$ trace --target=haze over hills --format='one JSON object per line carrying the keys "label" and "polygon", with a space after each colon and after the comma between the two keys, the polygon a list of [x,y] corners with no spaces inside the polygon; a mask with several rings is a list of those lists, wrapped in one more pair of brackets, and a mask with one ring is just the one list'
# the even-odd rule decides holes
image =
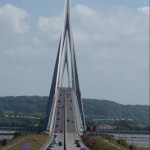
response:
{"label": "haze over hills", "polygon": [[[87,99],[83,99],[83,102],[85,114],[88,118],[103,119],[129,119],[129,118],[134,120],[139,124],[148,125],[149,123],[149,113],[150,107],[147,105],[125,105],[119,104],[115,102],[107,100]],[[16,97],[12,96],[8,96],[6,97],[0,97],[0,113],[7,114],[19,113],[36,114],[41,114],[45,113],[48,97],[44,96],[18,96]]]}

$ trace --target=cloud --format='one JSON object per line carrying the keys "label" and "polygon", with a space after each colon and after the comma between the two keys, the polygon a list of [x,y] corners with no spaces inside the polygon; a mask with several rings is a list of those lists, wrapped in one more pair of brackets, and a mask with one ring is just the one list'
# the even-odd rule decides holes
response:
{"label": "cloud", "polygon": [[[96,11],[84,6],[80,5],[74,8],[73,16],[78,19],[73,21],[74,29],[74,33],[76,45],[78,46],[77,49],[82,49],[82,54],[89,56],[86,58],[91,58],[91,64],[97,64],[97,61],[105,63],[105,61],[110,62],[109,67],[112,68],[112,62],[117,64],[120,60],[125,61],[132,61],[136,66],[136,63],[140,64],[145,63],[145,55],[148,51],[148,33],[149,27],[147,18],[144,18],[136,12],[130,12],[130,10],[119,10],[115,12],[103,12],[96,10]],[[138,62],[140,56],[142,61]],[[134,58],[136,60],[130,60]]]}
{"label": "cloud", "polygon": [[[145,99],[145,104],[148,99],[148,65],[149,27],[148,17],[145,14],[147,7],[137,8],[137,10],[131,10],[123,7],[113,10],[105,9],[107,10],[98,10],[82,5],[76,5],[72,11],[72,26],[76,51],[80,78],[84,98],[85,97],[112,99],[116,100],[119,99],[127,103],[131,103],[131,101],[141,103],[139,99]],[[51,81],[58,45],[61,33],[62,23],[62,13],[58,16],[53,17],[39,16],[35,23],[32,24],[30,30],[27,34],[22,34],[28,31],[29,27],[25,19],[30,15],[25,10],[9,4],[0,8],[0,27],[5,31],[0,31],[0,33],[9,30],[12,34],[19,35],[23,35],[7,40],[5,45],[1,42],[0,51],[0,56],[1,64],[7,64],[16,66],[20,64],[22,68],[22,74],[25,74],[25,79],[29,76],[31,82],[35,80],[35,84],[38,86],[35,79],[34,76],[38,76],[38,80],[40,83],[40,87],[38,90],[40,95],[46,95],[48,92],[50,84],[46,81]],[[0,67],[2,71],[5,72],[5,68]],[[30,88],[35,88],[33,84]],[[29,66],[30,70],[27,70]],[[6,8],[9,6],[10,9]],[[31,72],[32,69],[35,70]],[[46,89],[42,91],[41,89]],[[19,68],[16,72],[18,72]]]}
{"label": "cloud", "polygon": [[[144,16],[139,14],[139,11],[146,12],[148,7],[139,8],[135,11],[125,8],[121,7],[114,10],[99,11],[83,5],[76,5],[73,9],[72,16],[72,20],[73,32],[75,39],[75,43],[77,55],[78,65],[81,82],[83,86],[85,92],[84,95],[91,97],[103,98],[112,99],[123,99],[126,103],[130,103],[132,99],[136,104],[136,98],[140,99],[145,98],[145,102],[148,98],[148,94],[145,94],[147,90],[143,92],[141,87],[148,89],[148,51],[148,47],[149,27],[148,18]],[[40,34],[45,36],[44,40],[49,39],[47,42],[55,43],[53,49],[57,49],[58,44],[62,25],[61,21],[62,15],[50,18],[44,17],[40,17],[38,21],[38,27]],[[88,90],[87,86],[98,90],[89,91],[89,88]],[[142,91],[141,94],[135,94],[137,90]],[[86,66],[88,66],[88,71],[86,67]],[[117,94],[119,90],[120,94]],[[86,93],[90,93],[89,95]]]}
{"label": "cloud", "polygon": [[137,10],[144,13],[148,15],[150,14],[150,7],[139,7],[141,8],[137,8]]}
{"label": "cloud", "polygon": [[50,18],[46,17],[39,17],[37,23],[37,27],[40,32],[39,31],[40,35],[40,39],[41,38],[48,42],[51,41],[53,44],[53,41],[56,45],[56,40],[57,42],[59,35],[60,37],[61,31],[62,19],[59,15],[59,17],[54,17]]}
{"label": "cloud", "polygon": [[14,35],[18,34],[22,34],[28,31],[29,27],[25,21],[24,21],[29,15],[26,11],[15,6],[10,4],[6,4],[6,5],[0,7],[0,33],[3,33],[3,35],[9,34],[8,35],[12,34]]}

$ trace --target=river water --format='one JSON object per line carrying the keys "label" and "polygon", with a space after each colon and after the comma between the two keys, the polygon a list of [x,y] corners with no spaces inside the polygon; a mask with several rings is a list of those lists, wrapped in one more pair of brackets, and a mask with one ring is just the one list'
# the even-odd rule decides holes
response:
{"label": "river water", "polygon": [[150,135],[146,135],[132,134],[110,134],[113,135],[115,139],[119,139],[120,138],[125,140],[131,145],[138,146],[136,147],[141,147],[150,148]]}

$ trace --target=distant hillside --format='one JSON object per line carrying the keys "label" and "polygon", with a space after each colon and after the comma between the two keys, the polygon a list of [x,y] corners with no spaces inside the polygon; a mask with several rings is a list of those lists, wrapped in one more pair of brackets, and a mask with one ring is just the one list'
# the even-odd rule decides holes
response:
{"label": "distant hillside", "polygon": [[127,119],[129,118],[135,120],[137,123],[147,125],[149,124],[149,119],[150,107],[147,105],[124,105],[116,103],[116,102],[105,100],[88,99],[84,99],[84,108],[85,114],[87,114],[89,116],[96,116],[96,118],[102,118],[123,119]]}
{"label": "distant hillside", "polygon": [[[124,105],[116,103],[112,101],[105,100],[87,99],[83,99],[83,102],[85,114],[89,119],[89,117],[100,118],[117,118],[115,119],[122,118],[130,118],[134,119],[137,123],[145,125],[148,125],[149,123],[149,106],[145,105]],[[33,114],[40,113],[45,113],[47,102],[48,97],[32,96],[19,96],[15,97],[9,96],[11,97],[0,97],[0,113],[13,113],[17,112],[22,113],[30,113],[28,114],[35,113]]]}

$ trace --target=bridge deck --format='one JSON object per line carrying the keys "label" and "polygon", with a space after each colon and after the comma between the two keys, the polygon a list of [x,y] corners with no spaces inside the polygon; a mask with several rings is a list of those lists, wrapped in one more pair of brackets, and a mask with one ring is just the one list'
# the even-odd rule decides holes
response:
{"label": "bridge deck", "polygon": [[[59,89],[58,94],[58,98],[56,108],[57,112],[56,110],[55,121],[54,132],[57,133],[57,141],[59,142],[63,142],[63,144],[64,145],[60,146],[57,144],[55,144],[53,150],[75,150],[80,149],[76,147],[75,140],[80,140],[81,147],[83,147],[87,149],[85,150],[88,150],[88,148],[85,147],[80,138],[77,131],[77,123],[75,113],[75,107],[74,103],[75,99],[73,97],[73,93],[74,91],[67,88],[61,88],[63,89]],[[50,145],[52,139],[49,142]],[[66,143],[66,148],[65,146]]]}

